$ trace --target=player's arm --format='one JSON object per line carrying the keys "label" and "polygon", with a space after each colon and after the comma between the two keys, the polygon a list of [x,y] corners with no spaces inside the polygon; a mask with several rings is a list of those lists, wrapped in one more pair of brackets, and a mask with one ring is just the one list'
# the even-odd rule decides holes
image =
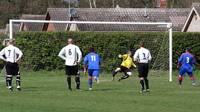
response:
{"label": "player's arm", "polygon": [[122,58],[122,55],[120,54],[119,53],[118,58]]}
{"label": "player's arm", "polygon": [[135,69],[137,67],[134,62],[132,62],[132,65]]}
{"label": "player's arm", "polygon": [[66,57],[64,56],[65,52],[65,50],[66,49],[62,48],[58,55],[61,59],[66,60]]}
{"label": "player's arm", "polygon": [[134,61],[137,62],[139,58],[139,55],[138,50],[137,50],[134,55],[133,58]]}
{"label": "player's arm", "polygon": [[127,54],[121,55],[120,53],[118,56],[120,58],[125,59],[129,56]]}
{"label": "player's arm", "polygon": [[22,51],[21,50],[17,48],[16,51],[17,56],[18,54],[16,61],[18,63],[23,55]]}
{"label": "player's arm", "polygon": [[183,53],[178,60],[177,68],[179,68],[181,66],[183,59]]}
{"label": "player's arm", "polygon": [[196,63],[196,59],[194,55],[192,57],[192,64],[195,65]]}
{"label": "player's arm", "polygon": [[148,51],[148,60],[151,61],[152,59],[152,57],[150,51]]}
{"label": "player's arm", "polygon": [[100,56],[98,54],[99,61],[99,65],[101,65],[101,61],[102,61]]}
{"label": "player's arm", "polygon": [[76,49],[78,55],[78,59],[77,62],[80,63],[82,58],[82,53],[79,47],[76,46],[77,51]]}
{"label": "player's arm", "polygon": [[196,59],[194,55],[192,57],[192,63],[194,72],[196,69],[195,64],[196,66]]}
{"label": "player's arm", "polygon": [[86,55],[84,59],[84,76],[86,74],[88,61],[88,55]]}
{"label": "player's arm", "polygon": [[5,49],[4,49],[0,51],[0,59],[4,60],[5,61],[6,61],[5,56]]}

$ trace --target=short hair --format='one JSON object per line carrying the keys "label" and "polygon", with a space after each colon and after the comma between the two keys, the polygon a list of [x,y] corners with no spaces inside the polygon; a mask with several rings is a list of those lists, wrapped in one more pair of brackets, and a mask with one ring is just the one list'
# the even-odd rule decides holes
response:
{"label": "short hair", "polygon": [[9,44],[10,44],[14,45],[15,43],[15,39],[11,39],[9,40]]}
{"label": "short hair", "polygon": [[4,39],[2,43],[3,46],[6,46],[10,39]]}
{"label": "short hair", "polygon": [[68,44],[69,42],[72,43],[73,43],[73,39],[72,38],[68,38],[67,40]]}
{"label": "short hair", "polygon": [[127,54],[129,54],[132,58],[133,54],[130,49],[129,51],[128,49]]}
{"label": "short hair", "polygon": [[14,45],[15,43],[15,39],[4,39],[3,43],[1,43],[5,46],[8,46],[6,45],[10,44]]}
{"label": "short hair", "polygon": [[95,50],[92,46],[90,49],[89,47],[89,52],[95,52]]}
{"label": "short hair", "polygon": [[142,47],[144,47],[144,42],[142,40],[140,43],[141,48]]}
{"label": "short hair", "polygon": [[186,49],[187,51],[191,51],[193,49],[191,47],[187,47]]}

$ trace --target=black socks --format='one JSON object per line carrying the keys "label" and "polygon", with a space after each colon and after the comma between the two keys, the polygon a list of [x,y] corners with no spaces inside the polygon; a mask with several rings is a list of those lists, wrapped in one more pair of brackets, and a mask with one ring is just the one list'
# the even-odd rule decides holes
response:
{"label": "black socks", "polygon": [[144,80],[140,80],[141,88],[142,92],[144,89]]}
{"label": "black socks", "polygon": [[144,79],[145,83],[146,89],[149,89],[149,82],[147,78]]}
{"label": "black socks", "polygon": [[68,89],[71,90],[71,77],[67,77]]}
{"label": "black socks", "polygon": [[76,85],[76,89],[80,89],[80,78],[81,77],[77,76],[75,78]]}

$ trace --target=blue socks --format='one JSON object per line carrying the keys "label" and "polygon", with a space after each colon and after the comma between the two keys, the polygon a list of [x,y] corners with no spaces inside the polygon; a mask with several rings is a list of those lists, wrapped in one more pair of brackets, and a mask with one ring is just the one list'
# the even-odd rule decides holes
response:
{"label": "blue socks", "polygon": [[89,88],[92,88],[92,84],[93,82],[92,78],[88,78],[88,82]]}

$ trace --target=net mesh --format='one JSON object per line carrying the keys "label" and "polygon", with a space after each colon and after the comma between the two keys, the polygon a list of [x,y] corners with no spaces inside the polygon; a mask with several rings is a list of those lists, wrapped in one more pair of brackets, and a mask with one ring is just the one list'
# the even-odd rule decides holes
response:
{"label": "net mesh", "polygon": [[[26,23],[20,22],[22,26],[21,26],[19,31],[22,32],[34,32],[49,31],[54,32],[71,31],[80,32],[87,32],[87,33],[83,35],[79,35],[75,33],[74,32],[74,37],[78,38],[79,40],[80,41],[85,41],[85,37],[91,40],[85,42],[79,42],[81,47],[82,47],[83,51],[89,47],[89,46],[93,46],[97,48],[101,55],[102,55],[104,63],[102,64],[108,64],[104,66],[106,70],[108,65],[109,65],[111,70],[114,66],[115,68],[116,63],[120,64],[120,60],[116,61],[114,58],[119,54],[125,53],[125,51],[130,50],[135,51],[138,47],[140,42],[142,41],[146,44],[145,45],[150,51],[152,55],[151,68],[154,70],[169,70],[169,34],[168,30],[165,25],[140,25],[128,24],[124,25],[112,24],[73,24],[61,23],[63,24],[57,23],[32,23],[30,22]],[[115,36],[118,40],[113,39],[111,38],[115,38]],[[116,34],[113,33],[117,33],[118,36],[116,37]],[[159,31],[160,32],[155,32],[155,31]],[[78,37],[78,36],[82,36],[83,37]],[[127,32],[124,34],[122,33]]]}

